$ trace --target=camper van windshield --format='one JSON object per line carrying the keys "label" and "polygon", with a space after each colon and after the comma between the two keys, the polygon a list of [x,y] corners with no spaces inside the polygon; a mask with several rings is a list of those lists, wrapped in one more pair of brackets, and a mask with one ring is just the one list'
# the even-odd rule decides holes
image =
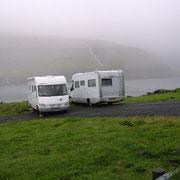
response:
{"label": "camper van windshield", "polygon": [[58,85],[39,85],[38,88],[38,93],[40,97],[45,96],[60,96],[67,95],[67,89],[65,84],[62,84]]}

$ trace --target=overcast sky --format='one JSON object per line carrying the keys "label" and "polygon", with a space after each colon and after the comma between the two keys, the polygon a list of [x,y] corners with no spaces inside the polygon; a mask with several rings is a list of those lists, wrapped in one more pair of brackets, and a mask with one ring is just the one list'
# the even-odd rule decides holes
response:
{"label": "overcast sky", "polygon": [[[109,40],[117,42],[121,44],[143,48],[155,52],[173,54],[178,57],[180,57],[179,53],[180,41],[180,0],[0,0],[0,34],[37,35],[47,35],[64,37],[87,38]],[[175,61],[179,61],[177,57]]]}

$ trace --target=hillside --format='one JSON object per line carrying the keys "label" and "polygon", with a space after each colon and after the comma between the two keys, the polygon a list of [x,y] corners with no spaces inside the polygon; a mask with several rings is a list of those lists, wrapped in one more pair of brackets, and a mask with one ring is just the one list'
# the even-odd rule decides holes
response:
{"label": "hillside", "polygon": [[125,70],[126,74],[126,78],[136,78],[157,77],[167,75],[166,67],[161,63],[157,61],[157,57],[143,50],[131,47],[129,47],[110,42],[99,40],[72,39],[60,38],[34,37],[26,37],[4,36],[0,36],[0,65],[1,69],[0,74],[0,84],[9,83],[24,83],[27,77],[39,75],[58,75],[65,74],[69,80],[73,73],[80,72],[96,70],[109,69],[121,69]]}

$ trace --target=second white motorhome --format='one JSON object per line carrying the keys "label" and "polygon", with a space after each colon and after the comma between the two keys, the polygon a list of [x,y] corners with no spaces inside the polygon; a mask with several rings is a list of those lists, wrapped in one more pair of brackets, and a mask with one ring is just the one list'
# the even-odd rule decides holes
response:
{"label": "second white motorhome", "polygon": [[72,86],[70,90],[70,96],[71,102],[80,103],[86,103],[90,105],[90,106],[94,104],[106,102],[110,104],[126,99],[125,98],[124,76],[124,75],[122,70],[114,70],[110,71],[99,71],[82,73],[74,74],[72,78]]}
{"label": "second white motorhome", "polygon": [[45,76],[43,77],[36,77],[28,78],[28,89],[29,105],[34,109],[40,112],[47,112],[67,110],[69,109],[69,96],[67,90],[67,84],[66,80],[64,76]]}

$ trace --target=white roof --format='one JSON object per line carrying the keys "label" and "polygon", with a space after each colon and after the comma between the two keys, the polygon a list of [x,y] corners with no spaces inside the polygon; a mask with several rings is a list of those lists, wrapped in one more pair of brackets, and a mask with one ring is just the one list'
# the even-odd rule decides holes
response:
{"label": "white roof", "polygon": [[33,80],[35,80],[37,84],[66,84],[66,80],[64,76],[44,76],[40,77],[32,77],[27,79],[28,81]]}
{"label": "white roof", "polygon": [[123,70],[105,70],[101,71],[97,70],[98,71],[87,72],[74,74],[73,77],[73,79],[76,75],[77,76],[85,74],[98,73],[100,73],[98,74],[102,77],[111,76],[111,75],[115,77],[118,76],[120,75],[118,74],[123,74]]}

